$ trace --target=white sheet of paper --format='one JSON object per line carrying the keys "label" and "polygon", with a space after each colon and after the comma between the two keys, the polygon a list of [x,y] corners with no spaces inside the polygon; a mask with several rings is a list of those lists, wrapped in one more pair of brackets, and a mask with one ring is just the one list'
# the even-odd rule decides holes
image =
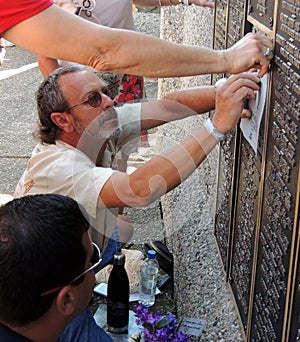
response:
{"label": "white sheet of paper", "polygon": [[[107,283],[103,283],[103,282],[95,286],[94,291],[95,292],[106,297],[107,295]],[[139,299],[139,294],[137,293],[131,293],[130,296],[129,301],[131,302],[138,301]],[[156,290],[156,295],[160,294],[161,292],[157,287]]]}
{"label": "white sheet of paper", "polygon": [[268,86],[269,74],[265,74],[261,79],[261,86],[260,91],[256,92],[256,99],[249,100],[249,109],[252,111],[252,115],[250,119],[244,118],[241,119],[240,126],[242,132],[245,138],[249,143],[257,155],[258,138],[261,121],[264,112],[264,108],[266,103],[268,90]]}

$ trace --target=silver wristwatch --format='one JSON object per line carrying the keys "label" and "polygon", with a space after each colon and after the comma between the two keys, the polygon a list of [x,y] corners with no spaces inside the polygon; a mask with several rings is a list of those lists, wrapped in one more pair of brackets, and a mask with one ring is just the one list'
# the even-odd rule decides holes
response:
{"label": "silver wristwatch", "polygon": [[208,133],[214,137],[217,141],[221,141],[225,138],[225,134],[224,134],[214,127],[213,123],[209,117],[204,123],[204,127],[207,129]]}
{"label": "silver wristwatch", "polygon": [[226,82],[227,78],[222,78],[217,81],[216,82],[214,86],[216,90],[217,87],[225,82]]}

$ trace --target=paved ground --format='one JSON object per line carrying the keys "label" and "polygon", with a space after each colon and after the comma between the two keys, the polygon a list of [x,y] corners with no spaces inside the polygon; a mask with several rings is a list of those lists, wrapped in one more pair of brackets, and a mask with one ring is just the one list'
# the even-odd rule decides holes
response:
{"label": "paved ground", "polygon": [[5,193],[12,194],[14,190],[16,183],[25,167],[27,159],[31,152],[34,142],[31,133],[35,127],[36,115],[34,93],[42,79],[36,66],[36,60],[34,55],[17,47],[8,47],[4,62],[0,69],[0,134],[0,156],[1,160],[0,177],[1,181],[0,186],[0,193]]}

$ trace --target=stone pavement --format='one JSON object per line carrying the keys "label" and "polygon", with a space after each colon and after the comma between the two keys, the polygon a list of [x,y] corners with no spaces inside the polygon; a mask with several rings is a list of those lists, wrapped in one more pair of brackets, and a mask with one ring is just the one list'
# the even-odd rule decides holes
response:
{"label": "stone pavement", "polygon": [[16,183],[25,168],[26,162],[34,145],[34,141],[32,137],[31,133],[35,127],[36,117],[34,94],[42,78],[36,66],[36,60],[34,55],[17,47],[8,47],[3,65],[0,68],[0,146],[0,160],[1,164],[0,171],[0,194],[13,194]]}

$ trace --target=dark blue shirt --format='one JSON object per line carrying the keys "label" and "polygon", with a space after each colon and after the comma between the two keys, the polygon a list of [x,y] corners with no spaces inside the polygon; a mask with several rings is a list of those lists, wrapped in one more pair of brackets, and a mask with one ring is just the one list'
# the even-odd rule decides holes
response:
{"label": "dark blue shirt", "polygon": [[32,342],[32,340],[30,340],[23,336],[15,332],[9,328],[4,325],[0,323],[0,341],[3,342]]}

